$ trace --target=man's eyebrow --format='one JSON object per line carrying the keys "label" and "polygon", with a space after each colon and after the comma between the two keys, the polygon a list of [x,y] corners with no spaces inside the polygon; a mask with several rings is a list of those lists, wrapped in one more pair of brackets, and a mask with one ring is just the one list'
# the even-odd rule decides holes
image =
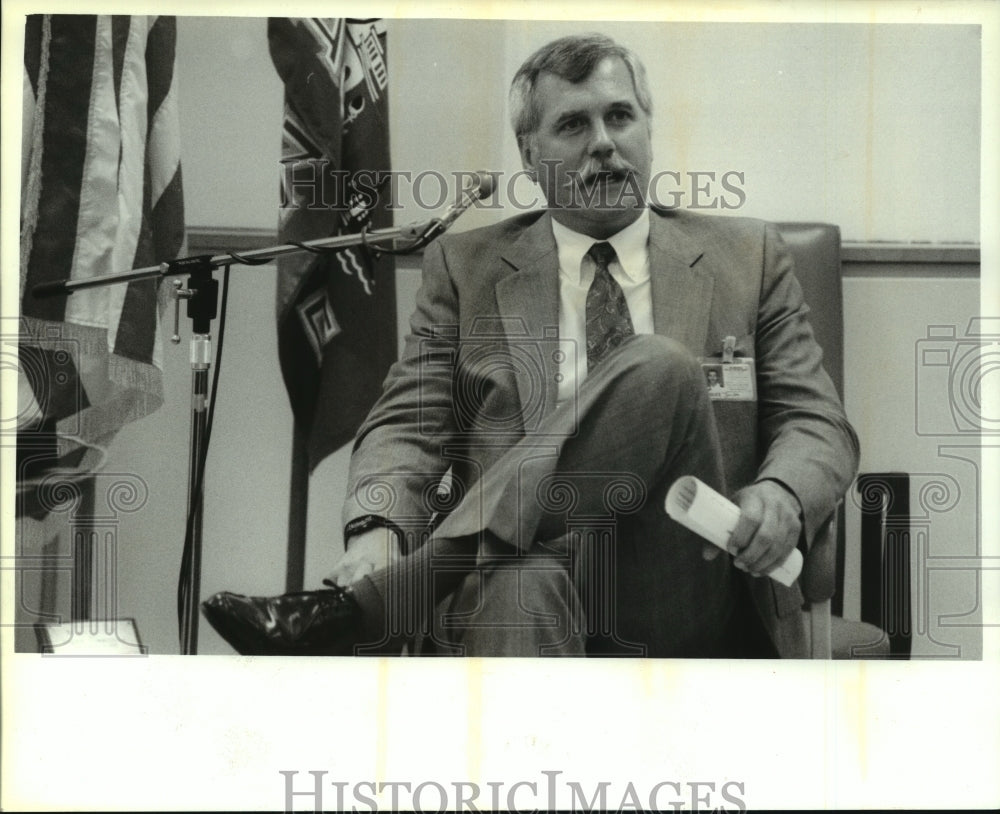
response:
{"label": "man's eyebrow", "polygon": [[[567,121],[580,116],[586,116],[588,112],[584,109],[570,109],[559,114],[554,121],[554,126],[557,127]],[[611,101],[607,106],[607,110],[623,110],[632,111],[636,108],[633,102],[627,99]]]}
{"label": "man's eyebrow", "polygon": [[572,109],[563,112],[558,115],[554,122],[554,126],[558,126],[567,121],[580,116],[586,116],[585,111],[578,109]]}

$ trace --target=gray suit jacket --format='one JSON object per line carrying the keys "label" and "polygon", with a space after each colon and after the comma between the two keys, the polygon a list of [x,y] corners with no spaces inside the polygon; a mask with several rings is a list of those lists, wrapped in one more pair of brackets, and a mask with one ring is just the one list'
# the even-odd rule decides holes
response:
{"label": "gray suit jacket", "polygon": [[[343,520],[379,513],[410,529],[424,524],[434,511],[447,510],[433,486],[450,466],[456,479],[450,500],[457,501],[508,448],[529,433],[556,407],[558,335],[558,257],[548,214],[533,212],[481,229],[444,237],[429,247],[424,258],[423,280],[402,358],[391,368],[381,397],[358,432],[351,462]],[[755,402],[714,401],[729,493],[764,478],[780,481],[798,497],[803,509],[806,546],[849,486],[859,460],[857,440],[822,364],[790,257],[773,226],[751,219],[702,216],[680,210],[653,210],[649,242],[654,330],[684,344],[696,357],[720,355],[725,336],[736,336],[736,354],[755,358],[758,394]],[[749,580],[759,613],[783,657],[806,655],[800,591],[765,578]]]}

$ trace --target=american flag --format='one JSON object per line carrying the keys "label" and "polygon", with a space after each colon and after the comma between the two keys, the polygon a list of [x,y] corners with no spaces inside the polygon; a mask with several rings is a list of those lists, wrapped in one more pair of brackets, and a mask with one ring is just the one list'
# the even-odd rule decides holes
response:
{"label": "american flag", "polygon": [[[32,287],[45,282],[83,279],[175,259],[183,243],[184,223],[175,78],[176,23],[173,17],[65,15],[34,15],[27,17],[24,60],[20,284],[18,428],[19,480],[29,480],[55,467],[73,466],[84,472],[93,469],[100,450],[124,424],[149,414],[162,403],[161,351],[159,329],[158,280],[139,281],[44,299],[33,297]],[[5,343],[12,332],[5,325]]]}

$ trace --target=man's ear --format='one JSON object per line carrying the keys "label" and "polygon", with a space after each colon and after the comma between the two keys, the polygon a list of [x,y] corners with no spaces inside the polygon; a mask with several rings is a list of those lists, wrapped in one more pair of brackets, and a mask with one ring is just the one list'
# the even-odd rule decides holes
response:
{"label": "man's ear", "polygon": [[531,135],[522,135],[517,136],[517,143],[521,158],[523,168],[533,178],[537,178],[537,173],[533,158]]}

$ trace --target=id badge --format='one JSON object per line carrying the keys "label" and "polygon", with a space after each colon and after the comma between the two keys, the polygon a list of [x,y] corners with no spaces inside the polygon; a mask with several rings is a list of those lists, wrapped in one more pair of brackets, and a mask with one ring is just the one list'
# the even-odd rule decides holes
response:
{"label": "id badge", "polygon": [[735,401],[756,401],[756,380],[754,359],[750,357],[734,357],[733,352],[736,337],[726,337],[721,357],[702,358],[700,362],[710,400]]}

